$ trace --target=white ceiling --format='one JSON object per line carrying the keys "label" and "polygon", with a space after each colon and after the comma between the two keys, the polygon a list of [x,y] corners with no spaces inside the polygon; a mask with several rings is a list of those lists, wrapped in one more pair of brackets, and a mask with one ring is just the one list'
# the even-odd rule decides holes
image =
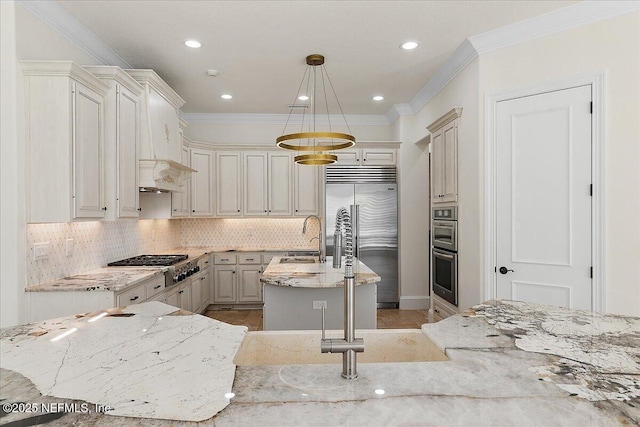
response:
{"label": "white ceiling", "polygon": [[[307,54],[320,53],[326,57],[326,66],[345,114],[385,114],[393,104],[409,103],[445,61],[466,38],[571,5],[571,1],[213,1],[173,1],[59,0],[57,2],[133,67],[153,69],[185,99],[184,113],[288,113],[287,105],[293,102],[306,65],[304,61]],[[415,51],[403,51],[398,47],[405,40],[416,40],[421,44]],[[201,49],[188,49],[183,42],[188,39],[200,40]],[[219,69],[219,77],[207,77],[206,69]],[[378,93],[386,98],[381,102],[374,102],[370,98]],[[231,93],[234,98],[228,101],[220,99],[221,93]]]}

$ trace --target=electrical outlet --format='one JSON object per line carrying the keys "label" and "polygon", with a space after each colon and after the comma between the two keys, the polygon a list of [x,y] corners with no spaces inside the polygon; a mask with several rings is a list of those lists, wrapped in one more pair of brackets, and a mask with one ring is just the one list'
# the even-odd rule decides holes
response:
{"label": "electrical outlet", "polygon": [[50,242],[43,242],[41,243],[35,243],[33,247],[34,262],[35,261],[48,259],[50,246]]}
{"label": "electrical outlet", "polygon": [[75,240],[68,238],[70,239],[66,239],[66,255],[67,257],[71,257],[73,255],[74,241]]}
{"label": "electrical outlet", "polygon": [[313,301],[313,309],[318,309],[327,308],[327,301]]}

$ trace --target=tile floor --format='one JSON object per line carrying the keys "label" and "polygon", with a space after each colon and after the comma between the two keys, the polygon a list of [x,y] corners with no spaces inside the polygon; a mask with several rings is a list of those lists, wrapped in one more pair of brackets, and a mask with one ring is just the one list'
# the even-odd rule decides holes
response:
{"label": "tile floor", "polygon": [[[377,309],[377,325],[378,329],[403,329],[420,328],[422,324],[428,323],[428,310],[423,310]],[[250,331],[261,331],[263,326],[262,319],[262,310],[208,310],[204,315],[223,322],[235,325],[243,325],[248,327]]]}

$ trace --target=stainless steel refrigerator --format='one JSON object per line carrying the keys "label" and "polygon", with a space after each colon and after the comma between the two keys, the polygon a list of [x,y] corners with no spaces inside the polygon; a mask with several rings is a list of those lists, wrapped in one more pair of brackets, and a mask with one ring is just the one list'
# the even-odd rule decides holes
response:
{"label": "stainless steel refrigerator", "polygon": [[336,213],[341,206],[351,211],[354,231],[354,255],[382,278],[377,287],[377,297],[378,307],[397,307],[399,299],[398,292],[398,237],[397,214],[397,186],[395,178],[395,168],[364,168],[328,167],[326,177],[325,227],[326,231],[326,255],[332,256],[335,227]]}

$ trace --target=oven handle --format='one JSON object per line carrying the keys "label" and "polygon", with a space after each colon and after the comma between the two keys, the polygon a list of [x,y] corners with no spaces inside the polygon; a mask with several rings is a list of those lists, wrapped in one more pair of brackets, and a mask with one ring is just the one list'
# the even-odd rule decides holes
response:
{"label": "oven handle", "polygon": [[445,252],[443,252],[435,248],[432,248],[434,254],[443,258],[449,259],[453,260],[455,256],[454,254],[449,254]]}

